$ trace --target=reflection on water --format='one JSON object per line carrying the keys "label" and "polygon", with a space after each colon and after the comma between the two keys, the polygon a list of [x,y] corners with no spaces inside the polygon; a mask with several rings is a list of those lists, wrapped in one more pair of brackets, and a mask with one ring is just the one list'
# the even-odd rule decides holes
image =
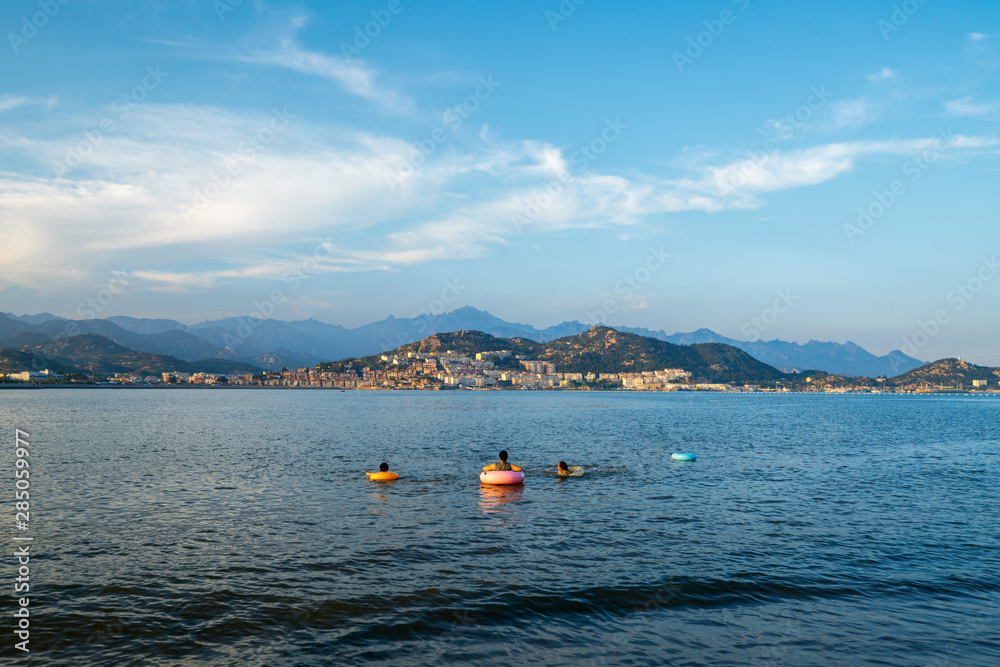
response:
{"label": "reflection on water", "polygon": [[500,512],[509,512],[516,508],[505,507],[510,503],[514,503],[523,499],[524,484],[508,485],[500,485],[480,484],[480,499],[479,504],[484,513],[490,514]]}
{"label": "reflection on water", "polygon": [[[390,498],[383,489],[376,491],[371,491],[369,494],[369,511],[373,514],[381,514],[387,507],[390,502]],[[393,482],[383,482],[383,484],[390,484]]]}

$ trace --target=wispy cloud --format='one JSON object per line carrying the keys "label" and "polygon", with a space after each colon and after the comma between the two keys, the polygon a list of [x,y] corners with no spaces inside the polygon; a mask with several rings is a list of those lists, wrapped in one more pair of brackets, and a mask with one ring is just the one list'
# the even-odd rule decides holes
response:
{"label": "wispy cloud", "polygon": [[839,100],[831,105],[832,112],[831,117],[831,121],[834,129],[841,129],[847,127],[854,127],[860,125],[866,121],[869,115],[871,106],[866,98],[859,98],[850,100]]}
{"label": "wispy cloud", "polygon": [[973,101],[971,97],[966,97],[945,102],[945,111],[949,114],[953,115],[988,120],[997,120],[1000,116],[1000,102],[984,103],[978,103]]}
{"label": "wispy cloud", "polygon": [[867,79],[872,82],[880,82],[893,79],[897,76],[894,71],[887,67],[883,67],[880,71],[866,76]]}
{"label": "wispy cloud", "polygon": [[945,142],[939,137],[907,140],[871,141],[828,144],[784,153],[775,152],[759,160],[742,160],[710,169],[706,181],[719,194],[731,193],[734,197],[820,184],[852,169],[860,158],[873,155],[908,155],[931,149],[942,151],[994,147],[1000,144],[1000,139],[988,137],[971,137],[957,135]]}
{"label": "wispy cloud", "polygon": [[381,84],[378,70],[363,60],[331,55],[305,49],[298,40],[298,32],[307,24],[303,15],[296,15],[286,27],[277,49],[265,49],[253,56],[242,58],[248,61],[281,67],[305,74],[320,77],[336,83],[340,88],[353,95],[369,100],[385,110],[396,113],[410,112],[415,106],[408,97]]}
{"label": "wispy cloud", "polygon": [[54,96],[46,98],[40,98],[28,96],[20,96],[6,95],[0,97],[0,112],[4,112],[24,106],[45,106],[51,108],[58,104],[58,98]]}

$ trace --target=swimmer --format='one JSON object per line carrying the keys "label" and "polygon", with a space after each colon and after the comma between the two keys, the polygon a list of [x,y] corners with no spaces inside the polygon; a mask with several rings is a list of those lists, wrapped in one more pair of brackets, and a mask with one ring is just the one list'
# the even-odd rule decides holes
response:
{"label": "swimmer", "polygon": [[484,471],[523,471],[522,467],[508,463],[508,452],[505,450],[500,451],[498,456],[499,462],[482,467]]}

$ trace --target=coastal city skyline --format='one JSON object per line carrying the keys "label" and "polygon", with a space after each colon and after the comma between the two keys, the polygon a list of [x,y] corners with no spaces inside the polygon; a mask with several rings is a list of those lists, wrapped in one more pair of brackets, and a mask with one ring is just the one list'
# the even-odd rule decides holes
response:
{"label": "coastal city skyline", "polygon": [[0,249],[7,261],[0,277],[1,310],[79,318],[124,315],[186,322],[255,315],[356,326],[386,318],[446,312],[468,305],[543,329],[567,320],[677,332],[707,328],[737,340],[852,341],[879,355],[898,349],[925,361],[957,356],[996,367],[995,314],[1000,303],[996,178],[1000,105],[997,6],[975,1],[945,6],[919,2],[838,8],[744,0],[686,7],[608,6],[569,1],[494,8],[456,3],[420,5],[402,0],[329,6],[314,2],[123,3],[13,2],[0,12],[5,37],[0,114],[4,168],[0,176]]}

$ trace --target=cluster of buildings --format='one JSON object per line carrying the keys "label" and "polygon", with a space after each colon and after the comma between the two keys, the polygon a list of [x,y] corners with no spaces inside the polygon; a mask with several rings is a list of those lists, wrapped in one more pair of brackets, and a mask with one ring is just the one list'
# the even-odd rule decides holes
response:
{"label": "cluster of buildings", "polygon": [[158,375],[135,373],[128,373],[116,374],[108,378],[108,382],[115,384],[159,384],[182,385],[203,385],[228,384],[232,376],[201,372],[192,373],[180,372],[164,372]]}
{"label": "cluster of buildings", "polygon": [[48,380],[53,379],[61,379],[63,376],[59,373],[47,369],[39,371],[24,371],[12,373],[4,375],[0,374],[3,379],[10,381],[23,381],[21,382]]}
{"label": "cluster of buildings", "polygon": [[[137,373],[114,375],[108,382],[120,384],[211,385],[353,389],[406,389],[415,390],[464,389],[572,389],[584,386],[635,391],[762,391],[758,385],[731,386],[724,384],[694,383],[690,373],[682,369],[619,373],[582,373],[558,372],[556,363],[526,358],[506,350],[497,350],[465,356],[449,350],[432,354],[412,352],[395,355],[385,354],[376,362],[362,368],[339,364],[323,364],[317,367],[290,370],[229,374],[167,372],[157,375]],[[842,382],[843,378],[806,378],[798,390],[828,393],[867,393],[957,391],[997,392],[988,380],[971,380],[971,388],[961,383],[935,385],[922,380],[907,386],[890,387],[880,386],[886,379],[877,377],[875,384],[853,386]],[[0,378],[9,381],[35,382],[63,378],[61,374],[49,370],[16,372]],[[787,392],[791,389],[780,382],[774,390]]]}
{"label": "cluster of buildings", "polygon": [[366,366],[360,369],[336,370],[323,366],[278,372],[270,371],[259,376],[241,375],[228,377],[228,384],[276,387],[306,387],[352,389],[541,389],[574,388],[586,383],[597,383],[637,390],[668,390],[694,387],[685,383],[691,374],[681,369],[622,374],[560,373],[553,362],[526,359],[507,350],[476,353],[474,357],[461,355],[452,351],[429,354],[411,352],[398,355],[382,355],[376,368]]}
{"label": "cluster of buildings", "polygon": [[[335,364],[291,370],[230,374],[167,372],[157,375],[139,373],[119,374],[109,378],[109,382],[117,384],[211,385],[356,389],[569,389],[587,384],[610,388],[651,391],[668,391],[682,389],[726,389],[725,385],[694,385],[689,383],[690,373],[677,369],[630,373],[576,373],[558,372],[556,363],[525,358],[508,350],[480,352],[471,357],[448,351],[432,354],[410,352],[399,355],[382,355],[374,367],[334,369]],[[51,371],[26,371],[8,376],[12,380],[34,381],[62,377]]]}

